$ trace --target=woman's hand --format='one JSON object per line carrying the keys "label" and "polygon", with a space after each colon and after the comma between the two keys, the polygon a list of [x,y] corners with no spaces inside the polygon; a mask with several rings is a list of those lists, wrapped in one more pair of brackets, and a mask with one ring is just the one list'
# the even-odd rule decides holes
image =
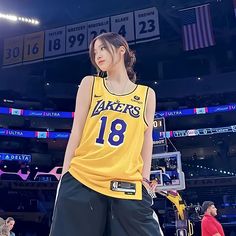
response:
{"label": "woman's hand", "polygon": [[153,198],[157,197],[156,196],[155,190],[157,186],[157,182],[155,180],[151,181],[147,180],[149,179],[143,178],[142,183],[143,185],[146,189],[149,195]]}

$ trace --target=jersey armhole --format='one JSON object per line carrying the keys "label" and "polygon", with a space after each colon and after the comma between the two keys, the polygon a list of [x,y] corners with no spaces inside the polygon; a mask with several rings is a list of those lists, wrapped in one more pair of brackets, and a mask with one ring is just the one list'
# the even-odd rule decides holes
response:
{"label": "jersey armhole", "polygon": [[96,78],[96,76],[93,76],[93,80],[91,88],[91,92],[90,97],[91,95],[90,100],[90,106],[88,107],[91,107],[93,96],[94,98],[94,86]]}
{"label": "jersey armhole", "polygon": [[147,128],[149,126],[146,118],[146,110],[148,99],[148,95],[149,87],[147,87],[146,92],[144,104],[144,106],[143,119],[146,126]]}

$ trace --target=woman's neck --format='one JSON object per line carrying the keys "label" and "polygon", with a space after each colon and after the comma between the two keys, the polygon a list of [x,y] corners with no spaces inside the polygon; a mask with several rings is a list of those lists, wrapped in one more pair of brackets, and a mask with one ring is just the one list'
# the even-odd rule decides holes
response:
{"label": "woman's neck", "polygon": [[129,93],[134,90],[134,89],[136,85],[131,81],[130,80],[127,74],[126,70],[125,69],[125,73],[107,73],[107,78],[105,78],[105,83],[109,91],[115,94],[120,95],[126,94]]}
{"label": "woman's neck", "polygon": [[128,79],[129,81],[129,79],[128,75],[124,75],[118,74],[120,75],[114,75],[108,74],[107,77],[108,80],[111,81],[113,82],[111,83],[120,84],[121,84],[127,81]]}
{"label": "woman's neck", "polygon": [[129,78],[125,67],[118,67],[120,68],[115,68],[112,70],[107,72],[107,76],[108,78],[116,83],[123,83],[125,81],[129,80]]}

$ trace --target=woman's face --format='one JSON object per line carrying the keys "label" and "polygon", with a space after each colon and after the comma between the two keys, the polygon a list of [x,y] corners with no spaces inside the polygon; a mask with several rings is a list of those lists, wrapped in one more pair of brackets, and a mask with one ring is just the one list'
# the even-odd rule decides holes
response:
{"label": "woman's face", "polygon": [[9,230],[12,230],[14,226],[15,222],[16,221],[11,220],[7,223],[5,224],[8,226]]}
{"label": "woman's face", "polygon": [[[115,47],[108,43],[108,46],[104,45],[100,39],[97,39],[94,44],[94,56],[95,62],[98,68],[102,71],[108,71],[112,69],[112,65],[113,66],[119,62],[121,58],[120,49],[116,49]],[[106,47],[110,47],[109,49]],[[112,54],[110,53],[111,51],[112,53]]]}

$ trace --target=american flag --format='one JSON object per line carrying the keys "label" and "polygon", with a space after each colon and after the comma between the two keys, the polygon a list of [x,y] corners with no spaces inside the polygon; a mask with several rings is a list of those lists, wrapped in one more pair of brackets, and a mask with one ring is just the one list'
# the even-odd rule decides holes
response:
{"label": "american flag", "polygon": [[236,16],[236,0],[233,0],[234,10],[235,18]]}
{"label": "american flag", "polygon": [[213,32],[212,28],[209,4],[205,4],[205,5],[198,6],[186,9],[184,9],[180,10],[181,17],[182,21],[183,41],[184,50],[187,51],[212,46],[215,44]]}

